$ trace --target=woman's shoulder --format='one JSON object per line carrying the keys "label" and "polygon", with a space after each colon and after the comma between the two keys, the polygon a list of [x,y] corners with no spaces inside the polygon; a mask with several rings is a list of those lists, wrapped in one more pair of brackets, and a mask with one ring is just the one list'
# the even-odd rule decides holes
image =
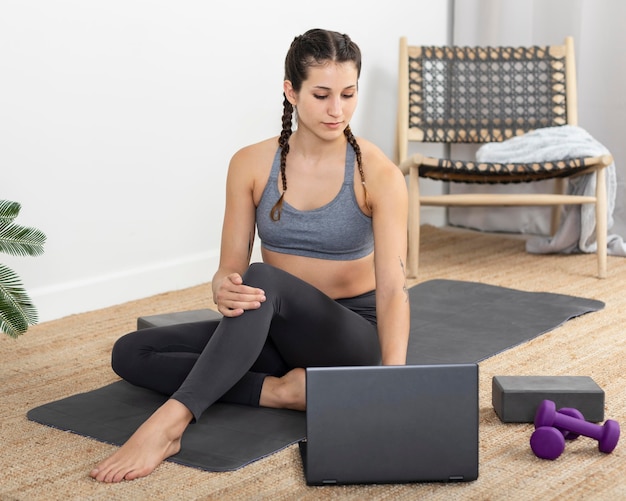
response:
{"label": "woman's shoulder", "polygon": [[233,162],[247,162],[251,159],[253,159],[257,162],[261,159],[274,156],[278,148],[278,137],[272,137],[243,147],[236,151],[232,158]]}
{"label": "woman's shoulder", "polygon": [[237,183],[246,184],[251,183],[256,186],[264,182],[268,178],[278,146],[278,139],[274,137],[252,144],[240,148],[231,158],[229,165],[229,177]]}
{"label": "woman's shoulder", "polygon": [[398,167],[382,150],[382,149],[370,141],[360,138],[356,138],[361,150],[362,160],[366,183],[368,188],[368,192],[374,199],[386,202],[390,196],[394,196],[401,190],[406,191],[406,184],[404,176]]}
{"label": "woman's shoulder", "polygon": [[398,170],[398,168],[379,146],[368,140],[361,137],[357,137],[357,142],[360,148],[364,166],[365,167],[373,168],[377,170]]}

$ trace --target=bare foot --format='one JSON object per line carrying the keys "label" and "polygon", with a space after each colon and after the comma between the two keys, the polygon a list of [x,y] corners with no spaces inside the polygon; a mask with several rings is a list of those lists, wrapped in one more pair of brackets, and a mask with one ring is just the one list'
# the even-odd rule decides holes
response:
{"label": "bare foot", "polygon": [[178,401],[171,399],[166,402],[147,420],[136,431],[120,449],[99,464],[90,472],[90,476],[99,481],[108,483],[126,480],[131,480],[149,475],[163,460],[179,452],[182,434],[191,420],[192,415],[188,408]]}
{"label": "bare foot", "polygon": [[259,405],[265,407],[280,408],[284,408],[303,411],[306,409],[306,371],[302,368],[294,368],[282,377],[267,376],[264,381],[261,394]]}

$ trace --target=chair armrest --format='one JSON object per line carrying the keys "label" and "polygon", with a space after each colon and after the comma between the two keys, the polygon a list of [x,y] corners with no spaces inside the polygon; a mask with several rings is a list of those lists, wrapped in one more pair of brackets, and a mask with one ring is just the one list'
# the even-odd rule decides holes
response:
{"label": "chair armrest", "polygon": [[413,166],[419,167],[423,162],[425,158],[424,155],[418,153],[406,159],[399,164],[400,169],[405,176],[409,174],[410,168]]}

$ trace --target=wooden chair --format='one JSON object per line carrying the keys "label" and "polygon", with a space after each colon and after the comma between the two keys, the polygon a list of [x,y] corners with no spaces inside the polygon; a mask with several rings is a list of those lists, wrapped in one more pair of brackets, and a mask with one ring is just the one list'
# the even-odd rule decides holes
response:
{"label": "wooden chair", "polygon": [[[606,276],[607,234],[607,213],[605,168],[613,162],[610,154],[594,157],[558,159],[544,163],[484,163],[428,157],[418,153],[408,158],[409,142],[432,143],[482,143],[502,141],[539,128],[577,124],[577,104],[573,39],[569,36],[561,46],[505,47],[409,46],[405,36],[400,41],[397,143],[397,164],[409,178],[408,277],[417,277],[420,239],[420,206],[553,206],[552,231],[557,230],[561,206],[568,204],[595,204],[597,243],[598,277]],[[555,194],[524,193],[510,194],[448,194],[432,196],[420,196],[419,177],[443,181],[486,184],[527,183],[555,178]],[[597,175],[595,196],[576,196],[564,194],[564,178],[593,172]]]}

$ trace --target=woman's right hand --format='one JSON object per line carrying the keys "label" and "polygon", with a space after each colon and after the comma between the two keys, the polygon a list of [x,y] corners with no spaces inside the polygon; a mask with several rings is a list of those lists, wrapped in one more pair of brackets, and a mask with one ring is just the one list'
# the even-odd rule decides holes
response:
{"label": "woman's right hand", "polygon": [[227,317],[234,317],[242,315],[247,310],[258,309],[266,299],[264,291],[261,289],[245,285],[239,273],[231,273],[222,279],[214,293],[214,301],[218,307],[218,311]]}

